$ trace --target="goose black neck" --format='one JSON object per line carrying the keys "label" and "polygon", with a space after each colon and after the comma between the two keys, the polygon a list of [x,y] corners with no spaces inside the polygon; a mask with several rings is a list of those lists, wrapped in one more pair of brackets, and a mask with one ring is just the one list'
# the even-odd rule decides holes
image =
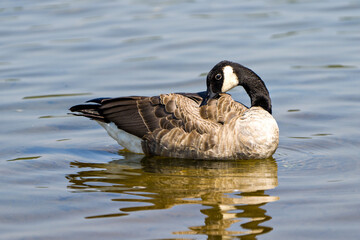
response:
{"label": "goose black neck", "polygon": [[265,110],[272,114],[272,108],[270,96],[265,84],[258,75],[249,69],[246,69],[246,73],[243,75],[244,77],[242,85],[249,96],[251,100],[251,107],[256,106],[262,107]]}

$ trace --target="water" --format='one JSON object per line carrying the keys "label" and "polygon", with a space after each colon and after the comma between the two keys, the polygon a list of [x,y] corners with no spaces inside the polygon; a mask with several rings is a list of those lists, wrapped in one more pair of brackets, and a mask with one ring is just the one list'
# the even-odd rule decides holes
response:
{"label": "water", "polygon": [[[359,177],[360,117],[359,77],[360,3],[355,0],[289,1],[284,0],[230,1],[145,1],[141,0],[125,1],[29,1],[3,1],[0,5],[0,184],[0,239],[281,239],[355,239],[359,237],[360,203]],[[205,74],[222,59],[234,60],[251,68],[263,78],[269,88],[273,102],[273,111],[280,128],[280,145],[272,159],[265,160],[212,162],[169,159],[151,159],[125,152],[95,122],[67,115],[69,107],[95,97],[111,97],[131,95],[153,95],[169,92],[194,92],[205,90]],[[234,98],[249,105],[249,100],[244,91],[238,88],[230,91]]]}

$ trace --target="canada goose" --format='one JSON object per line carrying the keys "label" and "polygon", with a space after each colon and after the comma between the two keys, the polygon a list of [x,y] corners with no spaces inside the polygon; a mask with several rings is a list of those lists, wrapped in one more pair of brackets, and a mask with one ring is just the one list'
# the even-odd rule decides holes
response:
{"label": "canada goose", "polygon": [[[272,115],[272,108],[269,93],[264,83],[258,75],[251,70],[237,63],[226,61],[221,61],[213,67],[207,76],[207,91],[196,93],[173,93],[150,97],[138,96],[111,98],[101,98],[90,100],[86,104],[82,104],[71,107],[70,111],[79,113],[74,115],[84,116],[97,121],[120,145],[133,152],[140,153],[150,156],[162,156],[178,158],[205,159],[216,159],[220,160],[233,159],[262,159],[270,157],[275,151],[278,145],[279,137],[278,125]],[[224,93],[239,85],[243,86],[252,101],[250,109],[240,103],[233,100],[229,94]]]}

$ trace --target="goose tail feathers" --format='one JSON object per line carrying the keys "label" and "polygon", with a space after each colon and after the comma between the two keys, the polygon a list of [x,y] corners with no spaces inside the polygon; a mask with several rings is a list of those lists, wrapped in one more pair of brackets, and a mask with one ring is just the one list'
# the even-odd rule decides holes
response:
{"label": "goose tail feathers", "polygon": [[69,109],[72,113],[70,113],[70,114],[78,116],[83,116],[91,119],[92,120],[100,121],[101,122],[108,123],[108,122],[100,112],[101,102],[109,98],[95,98],[97,99],[88,100],[87,103],[89,104],[81,104],[73,106]]}

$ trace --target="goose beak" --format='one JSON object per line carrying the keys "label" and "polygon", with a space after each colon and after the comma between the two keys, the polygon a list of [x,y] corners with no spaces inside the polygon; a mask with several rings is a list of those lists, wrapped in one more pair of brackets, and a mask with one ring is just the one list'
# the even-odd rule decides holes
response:
{"label": "goose beak", "polygon": [[208,104],[209,101],[214,98],[218,96],[218,93],[214,93],[212,90],[208,89],[206,93],[206,95],[202,102],[201,101],[200,107]]}

